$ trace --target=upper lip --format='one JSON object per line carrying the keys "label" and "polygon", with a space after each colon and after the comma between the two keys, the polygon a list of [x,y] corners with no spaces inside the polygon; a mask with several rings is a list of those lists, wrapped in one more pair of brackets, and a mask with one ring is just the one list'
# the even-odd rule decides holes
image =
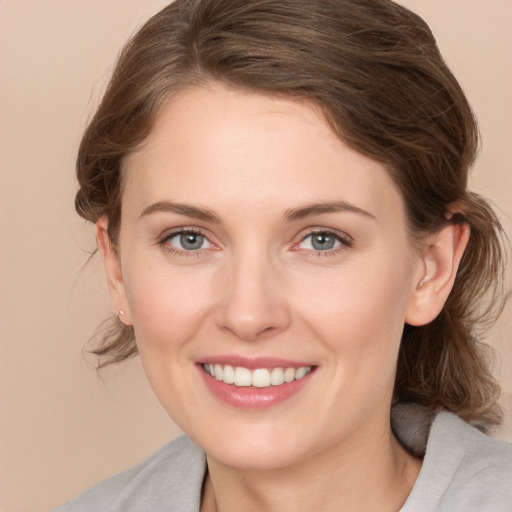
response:
{"label": "upper lip", "polygon": [[252,370],[262,368],[275,368],[279,367],[284,368],[296,368],[314,366],[311,362],[306,362],[268,356],[263,356],[250,358],[246,356],[232,355],[217,355],[202,358],[199,362],[201,364],[212,364],[229,365],[235,367],[242,367]]}

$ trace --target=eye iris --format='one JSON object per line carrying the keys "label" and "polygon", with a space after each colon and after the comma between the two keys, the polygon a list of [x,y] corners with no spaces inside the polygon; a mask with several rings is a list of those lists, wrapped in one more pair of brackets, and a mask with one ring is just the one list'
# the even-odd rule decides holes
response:
{"label": "eye iris", "polygon": [[180,236],[180,243],[183,248],[187,250],[193,250],[200,249],[204,242],[204,237],[201,235],[193,233],[185,233]]}
{"label": "eye iris", "polygon": [[315,250],[329,250],[333,248],[335,244],[335,240],[333,236],[329,234],[325,233],[317,233],[312,235],[312,245]]}

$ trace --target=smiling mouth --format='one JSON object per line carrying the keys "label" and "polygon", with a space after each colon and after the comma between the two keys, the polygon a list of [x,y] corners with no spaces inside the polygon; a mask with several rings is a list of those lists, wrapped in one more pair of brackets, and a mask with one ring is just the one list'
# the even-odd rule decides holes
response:
{"label": "smiling mouth", "polygon": [[219,381],[239,387],[246,387],[265,388],[279,386],[296,380],[300,380],[313,370],[314,366],[304,366],[296,368],[293,367],[259,368],[253,370],[243,367],[227,365],[203,363],[202,368],[207,374]]}

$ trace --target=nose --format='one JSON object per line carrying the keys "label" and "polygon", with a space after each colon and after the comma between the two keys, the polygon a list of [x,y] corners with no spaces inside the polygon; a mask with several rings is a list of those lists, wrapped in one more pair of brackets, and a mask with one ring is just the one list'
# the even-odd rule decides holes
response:
{"label": "nose", "polygon": [[242,341],[253,341],[261,339],[265,339],[285,330],[289,326],[291,317],[285,291],[282,274],[279,269],[272,266],[268,259],[261,255],[253,255],[247,258],[239,257],[224,269],[222,281],[219,285],[219,300],[215,315],[215,320],[219,328],[235,336]]}

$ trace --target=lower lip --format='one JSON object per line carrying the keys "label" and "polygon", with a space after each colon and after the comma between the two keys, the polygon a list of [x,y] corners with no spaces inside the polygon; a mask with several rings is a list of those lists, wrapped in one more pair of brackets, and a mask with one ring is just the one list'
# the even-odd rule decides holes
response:
{"label": "lower lip", "polygon": [[271,386],[263,388],[251,387],[240,387],[217,380],[205,372],[201,365],[197,365],[207,387],[214,396],[221,401],[231,406],[251,410],[258,410],[268,408],[283,402],[295,395],[308,383],[314,372],[315,368],[301,379],[275,386]]}

